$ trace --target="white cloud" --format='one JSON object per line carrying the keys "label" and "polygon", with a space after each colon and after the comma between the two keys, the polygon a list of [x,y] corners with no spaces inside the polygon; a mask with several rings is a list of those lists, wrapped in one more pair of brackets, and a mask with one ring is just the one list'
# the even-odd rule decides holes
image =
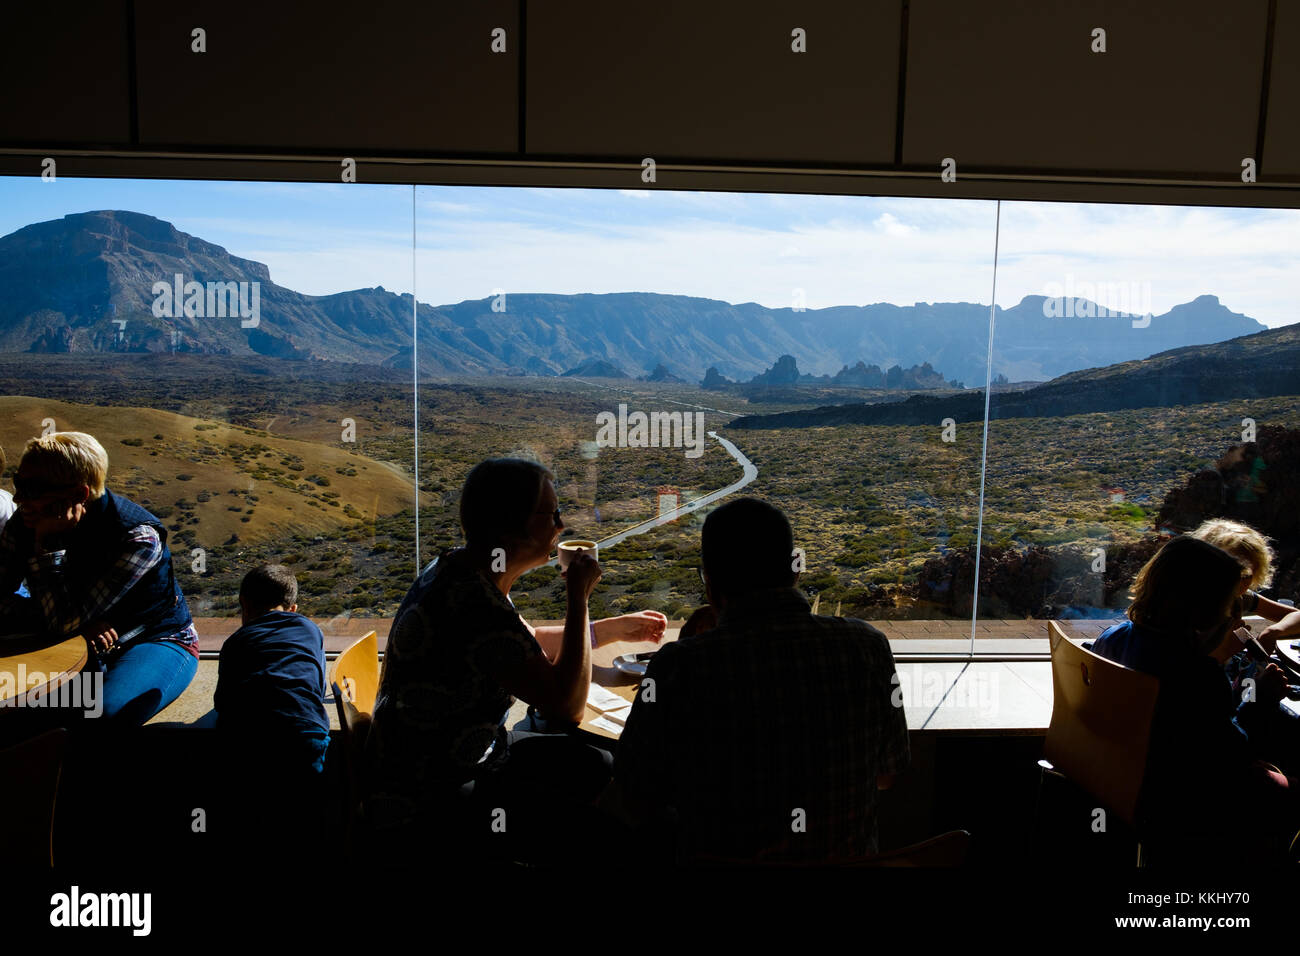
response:
{"label": "white cloud", "polygon": [[873,223],[877,228],[889,235],[898,237],[912,235],[918,231],[917,227],[905,224],[899,221],[893,214],[887,212],[881,214]]}

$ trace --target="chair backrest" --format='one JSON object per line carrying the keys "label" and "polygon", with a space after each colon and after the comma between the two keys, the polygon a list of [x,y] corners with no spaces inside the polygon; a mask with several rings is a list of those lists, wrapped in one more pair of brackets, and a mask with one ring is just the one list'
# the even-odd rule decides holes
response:
{"label": "chair backrest", "polygon": [[344,778],[343,809],[345,850],[351,854],[357,842],[357,829],[364,789],[362,777],[363,755],[379,684],[379,667],[376,632],[371,631],[348,647],[336,660],[330,672],[330,681],[337,708],[342,736],[343,774]]}
{"label": "chair backrest", "polygon": [[56,799],[66,747],[67,731],[60,728],[48,731],[0,752],[0,819],[5,822],[0,828],[0,857],[15,867],[15,872],[53,868],[53,824]]}
{"label": "chair backrest", "polygon": [[370,714],[373,710],[379,684],[380,669],[379,665],[377,636],[375,631],[370,631],[347,648],[338,656],[330,672],[329,682],[339,686],[350,703],[361,713]]}
{"label": "chair backrest", "polygon": [[970,840],[970,832],[963,830],[953,830],[915,844],[873,856],[854,865],[866,867],[958,867],[965,863]]}
{"label": "chair backrest", "polygon": [[1130,825],[1136,824],[1148,752],[1151,725],[1159,690],[1158,678],[1117,664],[1074,644],[1059,623],[1052,621],[1050,633],[1053,681],[1053,709],[1043,754],[1060,771]]}

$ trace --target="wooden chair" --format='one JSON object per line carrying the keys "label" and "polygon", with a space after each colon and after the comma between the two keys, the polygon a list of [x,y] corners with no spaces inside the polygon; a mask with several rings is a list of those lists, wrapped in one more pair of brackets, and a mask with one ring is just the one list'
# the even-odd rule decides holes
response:
{"label": "wooden chair", "polygon": [[[1074,644],[1059,623],[1051,621],[1050,630],[1053,681],[1053,711],[1045,743],[1040,788],[1047,774],[1069,781],[1095,799],[1108,816],[1113,815],[1139,834],[1137,852],[1138,866],[1143,863],[1139,821],[1141,792],[1146,768],[1152,720],[1159,691],[1159,679],[1115,663]],[[1090,821],[1080,820],[1079,826],[1088,826]]]}
{"label": "wooden chair", "polygon": [[354,850],[361,818],[363,754],[379,685],[380,672],[376,631],[371,631],[348,647],[334,662],[329,677],[338,712],[342,738],[343,774],[343,814],[345,847],[349,854]]}
{"label": "wooden chair", "polygon": [[0,829],[0,858],[15,867],[14,871],[51,869],[53,865],[53,825],[56,800],[67,742],[67,731],[60,728],[48,731],[0,752],[0,818],[6,822]]}
{"label": "wooden chair", "polygon": [[358,712],[372,714],[379,684],[380,670],[378,656],[377,632],[371,631],[352,644],[339,655],[330,671],[330,684],[338,684],[343,690],[345,696]]}
{"label": "wooden chair", "polygon": [[879,854],[852,865],[863,867],[894,867],[903,868],[958,867],[964,865],[969,848],[970,832],[963,830],[953,830],[905,847]]}

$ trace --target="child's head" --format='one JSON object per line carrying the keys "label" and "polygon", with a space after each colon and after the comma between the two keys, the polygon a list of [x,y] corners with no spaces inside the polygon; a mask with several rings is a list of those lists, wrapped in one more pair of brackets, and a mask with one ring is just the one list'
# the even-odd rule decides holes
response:
{"label": "child's head", "polygon": [[1229,553],[1243,565],[1244,571],[1240,591],[1251,589],[1257,590],[1268,587],[1272,579],[1272,564],[1274,555],[1263,535],[1249,525],[1225,519],[1212,519],[1204,522],[1189,534]]}
{"label": "child's head", "polygon": [[246,624],[271,611],[282,611],[295,612],[298,587],[295,575],[287,567],[280,565],[263,565],[248,573],[242,581],[239,596],[243,623]]}

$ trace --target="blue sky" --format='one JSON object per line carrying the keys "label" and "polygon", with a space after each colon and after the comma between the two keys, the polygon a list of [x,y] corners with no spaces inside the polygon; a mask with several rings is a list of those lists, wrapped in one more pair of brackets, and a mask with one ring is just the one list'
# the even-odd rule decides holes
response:
{"label": "blue sky", "polygon": [[[417,244],[415,275],[419,300],[439,304],[489,296],[495,290],[557,293],[651,291],[789,307],[800,294],[809,309],[841,304],[990,301],[996,204],[984,201],[641,191],[421,186],[415,191]],[[1092,284],[1101,303],[1118,307],[1115,293],[1146,298],[1156,314],[1203,294],[1216,294],[1225,306],[1274,326],[1300,321],[1300,211],[1044,203],[1002,203],[997,302],[1007,308],[1025,296]],[[308,295],[379,285],[399,293],[412,288],[412,190],[410,186],[68,179],[0,177],[0,236],[29,224],[95,209],[125,209],[151,214],[242,257],[265,262],[274,281]]]}

